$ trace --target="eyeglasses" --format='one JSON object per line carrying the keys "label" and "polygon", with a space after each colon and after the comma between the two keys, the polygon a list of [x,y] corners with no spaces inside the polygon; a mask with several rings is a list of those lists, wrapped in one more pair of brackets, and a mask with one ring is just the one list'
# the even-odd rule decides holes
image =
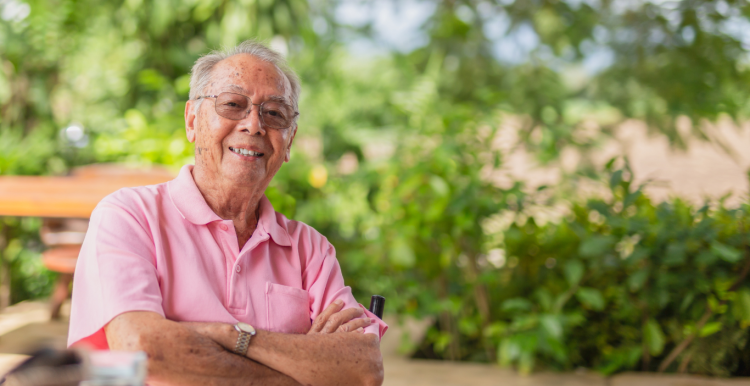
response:
{"label": "eyeglasses", "polygon": [[291,127],[294,119],[299,113],[295,111],[292,107],[282,102],[272,100],[266,101],[260,104],[255,104],[246,96],[229,92],[224,92],[218,95],[212,95],[198,96],[196,100],[204,98],[216,98],[215,105],[215,110],[217,114],[225,118],[233,120],[243,120],[248,116],[252,109],[253,105],[259,106],[259,116],[263,125],[270,128],[279,129],[283,129]]}

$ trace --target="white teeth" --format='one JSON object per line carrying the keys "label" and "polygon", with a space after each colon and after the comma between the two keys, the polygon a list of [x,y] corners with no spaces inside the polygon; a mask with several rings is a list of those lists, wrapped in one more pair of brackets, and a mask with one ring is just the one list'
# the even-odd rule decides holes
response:
{"label": "white teeth", "polygon": [[263,154],[264,153],[256,152],[244,149],[230,148],[235,153],[247,156],[262,156]]}

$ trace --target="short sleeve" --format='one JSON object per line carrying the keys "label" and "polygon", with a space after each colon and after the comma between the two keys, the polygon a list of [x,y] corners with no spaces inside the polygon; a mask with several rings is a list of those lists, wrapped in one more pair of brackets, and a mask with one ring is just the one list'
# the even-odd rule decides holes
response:
{"label": "short sleeve", "polygon": [[127,205],[127,192],[119,191],[103,200],[92,213],[87,233],[77,262],[74,278],[68,347],[83,339],[102,334],[103,327],[120,314],[131,311],[152,311],[164,316],[161,292],[155,262],[155,248],[146,217],[137,205]]}
{"label": "short sleeve", "polygon": [[356,301],[349,286],[345,286],[344,280],[334,247],[322,236],[320,248],[313,255],[303,275],[303,281],[309,294],[311,303],[311,316],[313,320],[328,306],[335,300],[340,299],[344,301],[344,309],[358,307],[362,308],[365,312],[361,318],[369,317],[376,322],[365,328],[365,333],[376,334],[381,340],[389,326],[371,313],[363,306]]}

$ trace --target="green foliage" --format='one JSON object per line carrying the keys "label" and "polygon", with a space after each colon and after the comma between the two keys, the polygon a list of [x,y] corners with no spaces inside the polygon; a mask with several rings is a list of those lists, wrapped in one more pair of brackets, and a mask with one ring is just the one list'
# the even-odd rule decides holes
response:
{"label": "green foliage", "polygon": [[23,300],[49,296],[56,274],[45,269],[41,262],[40,253],[43,248],[39,240],[39,228],[41,224],[40,219],[30,218],[19,219],[11,218],[1,218],[0,223],[0,239],[7,242],[0,254],[2,264],[0,268],[4,283],[8,283],[8,276],[10,276],[9,287],[11,296],[9,300],[13,303]]}
{"label": "green foliage", "polygon": [[[500,278],[506,278],[493,297],[497,317],[509,326],[523,326],[527,329],[506,329],[499,332],[500,364],[516,363],[521,371],[526,371],[532,358],[544,358],[545,365],[557,368],[594,367],[605,373],[634,368],[641,359],[653,364],[665,358],[669,351],[695,331],[697,322],[708,309],[715,315],[696,332],[700,345],[724,331],[743,331],[747,328],[746,309],[750,293],[747,286],[741,286],[745,266],[750,263],[750,248],[747,237],[750,218],[750,208],[746,204],[737,209],[703,207],[697,210],[678,199],[656,205],[642,195],[628,204],[627,200],[633,193],[627,169],[612,171],[612,198],[607,200],[592,199],[584,203],[572,203],[572,214],[559,223],[539,225],[531,218],[520,225],[518,219],[505,231],[504,246],[508,255],[519,257],[518,266],[491,270]],[[555,299],[555,316],[576,315],[575,323],[550,324],[549,301],[544,298]],[[528,329],[537,328],[533,342],[554,341],[548,346],[565,348],[558,353],[540,348],[536,343],[513,343],[531,339]],[[719,371],[716,362],[711,369],[700,367],[708,373],[728,375],[731,369]],[[536,302],[517,297],[525,293],[536,293]],[[726,355],[737,355],[745,346],[734,346]],[[540,270],[550,256],[554,256],[556,263]],[[533,243],[537,252],[529,254],[529,246]],[[644,359],[644,351],[648,352],[650,359]],[[519,230],[524,236],[516,237]]]}

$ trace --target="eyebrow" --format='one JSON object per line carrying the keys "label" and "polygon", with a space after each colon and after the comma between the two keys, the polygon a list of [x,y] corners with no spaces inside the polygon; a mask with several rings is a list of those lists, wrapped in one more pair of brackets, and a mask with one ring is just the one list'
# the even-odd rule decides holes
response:
{"label": "eyebrow", "polygon": [[[284,96],[276,95],[272,95],[267,98],[267,100],[277,101],[280,102],[288,104],[287,100]],[[233,90],[241,93],[246,96],[248,96],[245,94],[248,94],[247,90],[240,86],[232,84],[233,85],[226,86],[229,88]]]}
{"label": "eyebrow", "polygon": [[235,91],[241,92],[244,94],[248,93],[247,92],[243,87],[236,85],[229,85],[228,88],[230,88]]}

